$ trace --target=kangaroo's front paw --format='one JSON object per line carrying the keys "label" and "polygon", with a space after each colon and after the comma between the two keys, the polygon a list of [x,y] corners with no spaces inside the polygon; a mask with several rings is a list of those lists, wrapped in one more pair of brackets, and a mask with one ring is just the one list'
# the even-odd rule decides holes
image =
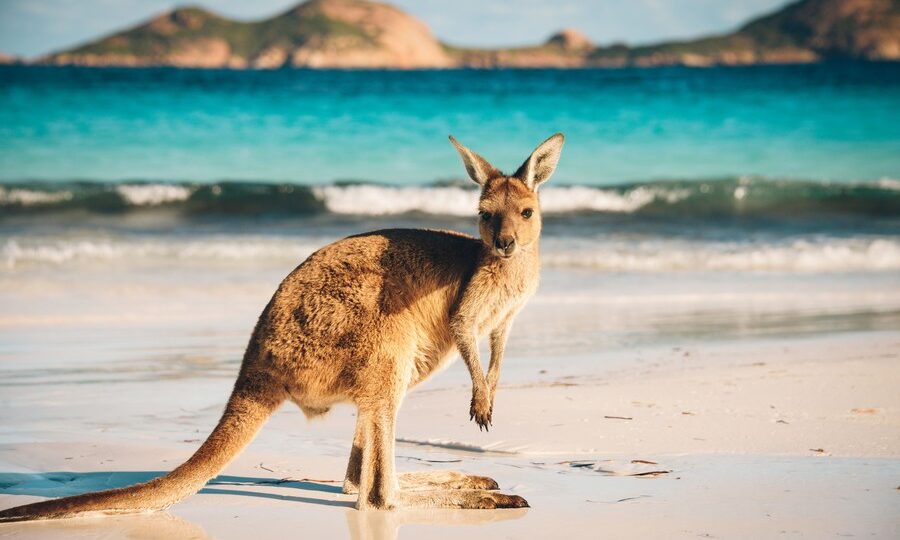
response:
{"label": "kangaroo's front paw", "polygon": [[479,429],[489,430],[491,424],[492,412],[492,408],[491,401],[484,392],[475,391],[473,395],[470,407],[470,420],[474,420],[479,425]]}

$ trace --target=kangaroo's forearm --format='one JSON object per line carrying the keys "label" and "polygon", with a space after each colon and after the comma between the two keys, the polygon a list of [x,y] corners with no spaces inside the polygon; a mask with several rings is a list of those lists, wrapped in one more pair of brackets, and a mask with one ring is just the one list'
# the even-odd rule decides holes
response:
{"label": "kangaroo's forearm", "polygon": [[466,365],[470,375],[472,382],[473,391],[486,390],[487,384],[481,363],[478,351],[477,340],[473,328],[465,326],[454,331],[454,337],[457,348]]}
{"label": "kangaroo's forearm", "polygon": [[492,398],[497,388],[497,383],[500,379],[500,368],[503,363],[503,354],[506,349],[506,340],[507,328],[502,329],[491,333],[491,362],[488,367],[487,384],[491,392]]}
{"label": "kangaroo's forearm", "polygon": [[491,351],[491,355],[486,382],[492,399],[493,400],[500,375],[510,323],[504,322],[501,326],[491,332],[490,339]]}

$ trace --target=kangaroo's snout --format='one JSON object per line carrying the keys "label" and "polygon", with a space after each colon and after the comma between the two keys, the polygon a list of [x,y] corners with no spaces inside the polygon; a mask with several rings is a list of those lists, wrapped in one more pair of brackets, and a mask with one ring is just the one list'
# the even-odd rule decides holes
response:
{"label": "kangaroo's snout", "polygon": [[503,257],[510,257],[515,251],[517,246],[514,236],[497,236],[494,241],[494,247],[497,252],[497,254]]}

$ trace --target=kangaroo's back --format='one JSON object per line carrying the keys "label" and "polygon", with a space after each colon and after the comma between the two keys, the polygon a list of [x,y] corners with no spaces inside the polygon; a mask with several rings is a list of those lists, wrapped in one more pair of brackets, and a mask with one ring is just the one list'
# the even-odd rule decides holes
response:
{"label": "kangaroo's back", "polygon": [[481,244],[477,239],[456,232],[418,229],[389,229],[349,237],[326,246],[313,254],[284,279],[274,296],[268,319],[271,326],[262,338],[277,344],[277,335],[283,333],[283,325],[298,325],[298,329],[311,326],[324,332],[316,334],[321,339],[347,337],[330,334],[338,328],[348,324],[359,327],[416,309],[417,302],[436,295],[444,302],[446,311],[475,271],[481,258]]}
{"label": "kangaroo's back", "polygon": [[478,264],[481,253],[481,243],[473,238],[456,232],[414,229],[389,229],[349,237],[319,249],[284,279],[261,318],[255,338],[259,351],[259,361],[280,376],[289,375],[290,394],[306,404],[309,411],[326,410],[336,398],[352,400],[364,385],[359,379],[366,363],[397,336],[403,345],[433,350],[434,355],[446,354],[450,346],[448,322],[453,306]]}

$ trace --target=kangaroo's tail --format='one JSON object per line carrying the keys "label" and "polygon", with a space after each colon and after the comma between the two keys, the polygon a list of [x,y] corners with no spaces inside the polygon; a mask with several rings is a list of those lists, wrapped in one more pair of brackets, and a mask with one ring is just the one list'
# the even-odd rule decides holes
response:
{"label": "kangaroo's tail", "polygon": [[44,501],[0,511],[0,522],[24,521],[67,518],[95,514],[118,514],[159,510],[166,508],[201,489],[209,480],[215,476],[251,441],[267,419],[282,402],[283,398],[269,385],[257,385],[255,389],[236,387],[217,426],[202,445],[191,458],[167,475],[133,486]]}

